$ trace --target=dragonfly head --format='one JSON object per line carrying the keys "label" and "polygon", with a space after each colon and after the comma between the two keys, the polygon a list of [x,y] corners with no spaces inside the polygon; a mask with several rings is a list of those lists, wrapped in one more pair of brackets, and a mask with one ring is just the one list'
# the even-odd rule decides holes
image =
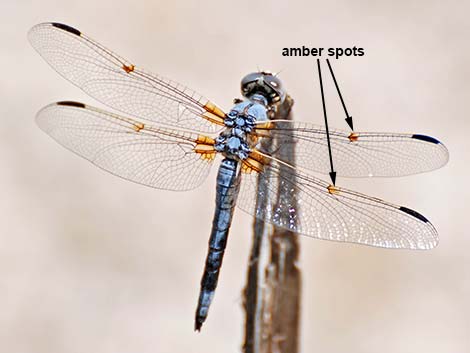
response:
{"label": "dragonfly head", "polygon": [[241,84],[241,89],[243,97],[249,98],[255,94],[259,94],[263,96],[267,100],[268,104],[280,102],[282,103],[285,99],[286,93],[281,82],[278,77],[267,71],[261,71],[248,74],[242,79]]}

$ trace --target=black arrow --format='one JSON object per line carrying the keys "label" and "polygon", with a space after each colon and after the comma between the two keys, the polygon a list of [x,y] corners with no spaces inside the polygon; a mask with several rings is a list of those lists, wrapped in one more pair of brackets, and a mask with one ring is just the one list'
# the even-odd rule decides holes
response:
{"label": "black arrow", "polygon": [[346,117],[345,119],[351,130],[355,130],[353,128],[353,121],[352,116],[350,116],[348,112],[342,96],[338,85],[336,79],[329,61],[329,59],[326,59],[329,69],[336,87],[338,93],[346,115]]}
{"label": "black arrow", "polygon": [[321,60],[317,59],[317,64],[319,77],[323,108],[325,124],[326,131],[327,135],[327,139],[329,155],[331,171],[329,174],[332,181],[333,185],[335,185],[336,176],[336,172],[334,171],[332,155],[331,148],[329,132],[328,125],[324,94],[323,87],[321,71],[320,65],[320,61]]}

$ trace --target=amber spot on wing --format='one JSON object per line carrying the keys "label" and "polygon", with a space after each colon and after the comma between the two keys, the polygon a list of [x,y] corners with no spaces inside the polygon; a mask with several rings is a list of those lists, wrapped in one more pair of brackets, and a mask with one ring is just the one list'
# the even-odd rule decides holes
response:
{"label": "amber spot on wing", "polygon": [[260,137],[258,135],[249,133],[251,134],[249,134],[247,135],[249,144],[251,146],[256,146],[258,144],[259,140]]}
{"label": "amber spot on wing", "polygon": [[136,123],[134,124],[133,124],[132,128],[133,126],[133,128],[136,132],[140,132],[140,130],[144,129],[145,125],[142,123]]}
{"label": "amber spot on wing", "polygon": [[348,139],[351,141],[349,142],[354,142],[358,141],[359,135],[356,133],[352,132],[348,137]]}
{"label": "amber spot on wing", "polygon": [[242,161],[242,167],[241,172],[249,174],[253,172],[259,172],[263,171],[265,166],[269,163],[269,159],[254,149],[249,155],[248,158]]}
{"label": "amber spot on wing", "polygon": [[264,137],[269,137],[270,135],[270,134],[269,130],[261,129],[255,129],[254,134],[256,136],[261,138]]}
{"label": "amber spot on wing", "polygon": [[244,160],[241,167],[241,172],[245,174],[251,174],[253,172],[257,172],[257,171],[248,160]]}
{"label": "amber spot on wing", "polygon": [[272,123],[274,122],[268,121],[258,124],[256,124],[256,129],[271,129],[273,128],[275,124]]}
{"label": "amber spot on wing", "polygon": [[212,123],[219,125],[224,125],[224,119],[210,112],[204,112],[206,113],[202,114],[202,117]]}
{"label": "amber spot on wing", "polygon": [[201,155],[201,159],[209,161],[213,161],[215,159],[216,153],[215,151],[211,151],[213,152],[208,152],[200,153]]}
{"label": "amber spot on wing", "polygon": [[124,63],[122,67],[123,69],[126,73],[130,73],[130,72],[134,71],[135,67],[133,64],[129,65],[126,65]]}
{"label": "amber spot on wing", "polygon": [[256,124],[255,127],[254,132],[253,134],[259,137],[269,137],[270,135],[270,130],[274,128],[275,126],[276,125],[269,121],[267,121],[260,124]]}
{"label": "amber spot on wing", "polygon": [[215,140],[212,138],[208,136],[203,135],[199,135],[196,141],[197,144],[203,144],[213,146],[215,144]]}
{"label": "amber spot on wing", "polygon": [[216,141],[212,138],[207,136],[201,135],[199,135],[196,141],[196,145],[194,148],[194,152],[200,154],[201,158],[201,159],[205,160],[210,161],[214,160],[216,153],[214,146],[215,142]]}
{"label": "amber spot on wing", "polygon": [[333,185],[329,185],[327,188],[327,189],[330,194],[337,195],[340,193],[340,189],[337,187]]}
{"label": "amber spot on wing", "polygon": [[263,164],[264,165],[269,163],[269,159],[264,155],[257,150],[256,149],[252,151],[251,151],[249,155],[249,158],[253,159]]}
{"label": "amber spot on wing", "polygon": [[209,101],[202,107],[208,112],[220,118],[224,119],[226,115],[224,112],[213,103]]}

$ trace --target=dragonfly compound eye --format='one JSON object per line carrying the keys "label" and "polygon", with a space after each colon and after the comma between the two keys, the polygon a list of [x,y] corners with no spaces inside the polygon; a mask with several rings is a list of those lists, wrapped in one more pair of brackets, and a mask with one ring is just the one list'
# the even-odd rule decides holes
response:
{"label": "dragonfly compound eye", "polygon": [[278,77],[274,76],[272,73],[264,71],[266,72],[259,72],[251,73],[247,75],[242,79],[241,84],[241,90],[244,97],[249,98],[255,94],[259,94],[266,98],[269,103],[277,102],[281,102],[285,99],[286,93],[281,82]]}

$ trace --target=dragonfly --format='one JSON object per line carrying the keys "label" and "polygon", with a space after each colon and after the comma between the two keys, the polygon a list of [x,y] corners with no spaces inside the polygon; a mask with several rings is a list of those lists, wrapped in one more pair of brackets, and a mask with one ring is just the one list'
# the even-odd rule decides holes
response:
{"label": "dragonfly", "polygon": [[[362,244],[377,247],[401,249],[431,249],[439,243],[437,231],[428,219],[416,211],[334,185],[312,175],[318,173],[327,174],[329,170],[326,129],[315,124],[273,118],[273,113],[286,98],[286,91],[279,77],[268,72],[253,72],[241,80],[242,100],[238,100],[227,113],[216,104],[183,85],[144,70],[108,49],[77,29],[61,23],[43,23],[33,27],[28,34],[29,42],[58,73],[98,101],[114,109],[118,114],[76,101],[63,101],[50,104],[40,110],[35,118],[38,126],[60,144],[106,171],[122,178],[158,189],[175,190],[191,190],[202,184],[219,155],[221,159],[217,175],[215,211],[195,317],[195,330],[199,331],[206,319],[217,285],[235,206],[259,219],[278,227],[319,239]],[[449,157],[448,149],[436,138],[421,134],[373,132],[352,132],[329,129],[337,174],[344,177],[395,177],[431,171],[446,164]],[[291,194],[289,199],[276,197],[280,185]],[[286,148],[294,148],[295,160],[286,160]],[[261,192],[265,198],[263,208],[256,204]]]}

